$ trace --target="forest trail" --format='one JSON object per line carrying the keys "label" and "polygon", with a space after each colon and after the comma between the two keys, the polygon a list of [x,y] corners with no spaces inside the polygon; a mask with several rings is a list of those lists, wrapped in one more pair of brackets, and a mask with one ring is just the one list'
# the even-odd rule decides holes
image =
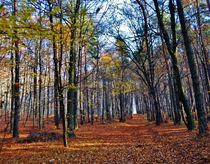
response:
{"label": "forest trail", "polygon": [[[147,122],[144,115],[134,115],[133,118],[128,120],[124,123],[114,122],[110,124],[102,124],[98,122],[93,125],[87,124],[80,126],[78,130],[75,131],[77,138],[69,140],[69,148],[64,148],[62,144],[62,139],[59,134],[61,134],[61,129],[56,131],[50,122],[41,133],[46,133],[46,135],[40,136],[40,142],[36,142],[26,143],[26,137],[34,131],[38,133],[38,130],[33,130],[30,126],[26,128],[21,127],[21,134],[18,142],[10,139],[10,134],[6,135],[2,152],[0,152],[0,163],[73,163],[71,164],[80,163],[120,163],[118,164],[127,163],[131,164],[134,163],[210,163],[210,138],[209,136],[201,138],[197,136],[197,131],[188,132],[184,125],[180,126],[175,126],[171,123],[165,123],[158,127],[153,123]],[[55,132],[59,139],[52,141],[47,141],[49,137],[48,132]],[[0,142],[2,142],[2,128],[0,128]],[[46,142],[42,142],[42,138],[46,138]]]}

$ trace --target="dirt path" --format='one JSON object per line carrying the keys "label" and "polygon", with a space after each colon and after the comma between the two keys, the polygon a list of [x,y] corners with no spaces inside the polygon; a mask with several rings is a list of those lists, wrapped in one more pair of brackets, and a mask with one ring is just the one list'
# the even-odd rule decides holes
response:
{"label": "dirt path", "polygon": [[[158,127],[151,123],[146,122],[143,115],[134,115],[134,118],[124,123],[115,122],[111,124],[101,124],[97,123],[93,126],[89,125],[85,125],[79,128],[76,132],[77,138],[69,141],[69,147],[64,149],[61,139],[54,141],[27,143],[17,143],[8,138],[3,148],[3,150],[0,154],[0,163],[80,163],[105,163],[109,164],[116,163],[122,164],[123,163],[129,164],[136,163],[210,163],[210,138],[208,137],[200,138],[196,136],[196,131],[192,132],[188,132],[184,126],[175,126],[171,124],[164,124]],[[22,132],[21,139],[23,139],[28,135],[30,130],[21,128]],[[53,126],[47,126],[45,131],[53,131],[57,133],[61,133],[61,130],[53,130]]]}

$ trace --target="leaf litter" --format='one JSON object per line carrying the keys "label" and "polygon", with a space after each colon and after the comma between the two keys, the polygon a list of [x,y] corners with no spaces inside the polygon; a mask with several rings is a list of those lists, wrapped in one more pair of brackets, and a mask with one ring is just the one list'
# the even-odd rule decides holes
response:
{"label": "leaf litter", "polygon": [[[162,124],[161,126],[157,127],[154,123],[146,122],[143,115],[134,115],[133,119],[129,120],[125,123],[121,123],[116,121],[110,124],[102,124],[97,122],[93,125],[87,124],[80,126],[78,130],[75,131],[77,137],[73,139],[68,139],[69,145],[66,149],[62,144],[62,129],[56,129],[51,125],[46,125],[44,130],[40,131],[37,129],[33,129],[30,125],[25,128],[21,127],[20,130],[21,135],[19,140],[15,140],[11,139],[11,135],[7,134],[2,152],[0,152],[0,163],[50,163],[84,163],[124,164],[147,163],[204,163],[202,164],[210,163],[210,136],[201,137],[197,135],[198,131],[196,130],[188,132],[184,125],[178,126],[174,126],[172,122]],[[1,130],[0,137],[4,134]]]}

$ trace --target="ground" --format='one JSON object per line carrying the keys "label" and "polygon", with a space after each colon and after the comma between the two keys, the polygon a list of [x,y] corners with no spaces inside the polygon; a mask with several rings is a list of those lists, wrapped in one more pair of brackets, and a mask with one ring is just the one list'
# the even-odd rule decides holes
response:
{"label": "ground", "polygon": [[25,128],[21,127],[20,135],[20,139],[16,140],[11,139],[11,135],[7,134],[4,140],[2,139],[4,135],[3,130],[5,127],[0,127],[0,146],[3,140],[3,147],[0,153],[0,163],[50,163],[70,163],[74,164],[81,163],[102,163],[111,164],[117,163],[121,164],[150,163],[201,163],[205,164],[210,163],[210,137],[208,136],[201,137],[197,135],[198,131],[197,130],[190,132],[186,129],[184,125],[179,126],[175,126],[171,123],[165,123],[158,127],[153,123],[147,122],[143,115],[134,115],[133,119],[131,119],[124,123],[115,122],[111,124],[104,124],[96,123],[92,125],[87,124],[80,127],[75,131],[77,138],[68,140],[69,144],[69,148],[65,148],[62,144],[61,129],[59,130],[54,129],[52,121],[50,125],[46,125],[45,129],[40,132],[36,129],[32,129],[29,125]]}

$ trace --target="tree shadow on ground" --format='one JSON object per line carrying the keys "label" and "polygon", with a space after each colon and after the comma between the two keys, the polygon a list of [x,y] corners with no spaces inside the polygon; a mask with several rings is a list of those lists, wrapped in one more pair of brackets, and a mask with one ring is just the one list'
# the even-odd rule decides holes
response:
{"label": "tree shadow on ground", "polygon": [[63,137],[62,136],[60,133],[47,131],[43,131],[39,132],[33,132],[29,134],[26,138],[21,139],[18,141],[16,142],[19,143],[25,143],[40,142],[45,142],[59,140]]}

